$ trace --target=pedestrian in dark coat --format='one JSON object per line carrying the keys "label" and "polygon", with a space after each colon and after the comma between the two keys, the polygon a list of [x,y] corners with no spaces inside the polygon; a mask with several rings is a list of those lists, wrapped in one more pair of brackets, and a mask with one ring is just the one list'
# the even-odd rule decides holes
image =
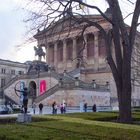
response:
{"label": "pedestrian in dark coat", "polygon": [[43,104],[41,102],[39,105],[39,114],[42,114],[43,106]]}
{"label": "pedestrian in dark coat", "polygon": [[92,108],[93,112],[96,112],[97,108],[96,109],[96,104],[94,104]]}
{"label": "pedestrian in dark coat", "polygon": [[87,112],[87,103],[84,103],[84,112]]}

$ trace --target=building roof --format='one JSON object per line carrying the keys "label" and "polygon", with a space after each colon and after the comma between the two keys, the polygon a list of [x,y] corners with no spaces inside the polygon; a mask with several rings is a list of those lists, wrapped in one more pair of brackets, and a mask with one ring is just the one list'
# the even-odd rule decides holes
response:
{"label": "building roof", "polygon": [[60,19],[56,22],[51,24],[45,29],[41,31],[39,29],[38,32],[34,35],[34,39],[35,37],[36,39],[41,36],[45,34],[48,36],[50,36],[50,34],[53,35],[51,34],[55,34],[59,32],[60,34],[60,30],[62,32],[69,30],[69,26],[71,29],[79,27],[83,25],[83,24],[84,23],[80,24],[74,20],[74,18],[76,19],[80,18],[84,16],[84,18],[90,19],[91,21],[95,21],[99,22],[104,21],[106,20],[100,15],[85,15],[79,16],[81,15],[75,15],[77,16],[73,16],[73,18],[72,18],[68,16],[64,17]]}
{"label": "building roof", "polygon": [[19,62],[15,61],[8,60],[0,59],[0,65],[14,65],[19,66],[26,67],[26,64],[24,63]]}

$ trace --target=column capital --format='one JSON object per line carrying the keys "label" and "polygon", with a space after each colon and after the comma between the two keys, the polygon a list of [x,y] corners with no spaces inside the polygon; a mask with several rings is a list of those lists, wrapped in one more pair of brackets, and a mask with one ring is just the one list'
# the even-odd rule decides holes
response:
{"label": "column capital", "polygon": [[66,44],[67,40],[67,38],[62,40],[63,44]]}
{"label": "column capital", "polygon": [[77,39],[77,36],[75,36],[70,39],[75,40]]}
{"label": "column capital", "polygon": [[100,31],[98,31],[94,33],[94,36],[98,37],[100,33],[98,32]]}

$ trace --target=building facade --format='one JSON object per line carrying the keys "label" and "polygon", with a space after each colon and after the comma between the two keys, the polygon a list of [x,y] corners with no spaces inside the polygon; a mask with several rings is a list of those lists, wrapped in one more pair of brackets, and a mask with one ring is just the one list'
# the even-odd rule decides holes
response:
{"label": "building facade", "polygon": [[10,81],[11,80],[17,76],[24,74],[27,72],[27,66],[26,64],[12,61],[0,59],[0,86],[1,96],[3,96],[3,87],[5,87]]}
{"label": "building facade", "polygon": [[[114,80],[110,69],[106,61],[106,51],[104,38],[98,29],[94,27],[88,27],[82,36],[82,30],[85,24],[77,24],[71,20],[72,28],[69,29],[69,17],[64,20],[66,21],[60,20],[51,26],[42,31],[38,31],[36,35],[34,36],[38,43],[38,47],[42,47],[46,52],[46,63],[41,61],[41,55],[38,60],[33,61],[30,66],[27,73],[21,75],[16,79],[15,79],[4,87],[4,91],[5,95],[11,98],[18,104],[19,104],[20,99],[15,93],[14,89],[15,85],[20,86],[21,83],[24,83],[26,87],[30,88],[30,99],[29,103],[30,105],[34,102],[37,104],[42,103],[49,106],[55,101],[59,104],[65,101],[68,106],[79,106],[79,103],[83,102],[87,102],[88,106],[92,106],[94,103],[98,106],[105,106],[118,107],[118,102],[116,88]],[[8,73],[13,73],[9,79],[16,75],[25,68],[22,64],[18,64],[14,62],[10,64],[9,60],[6,64],[9,66],[2,65],[2,73],[7,73],[6,76],[8,76]],[[85,18],[90,18],[90,20],[96,21],[107,31],[111,29],[111,25],[107,22],[99,15],[89,15]],[[139,94],[140,90],[139,86],[132,85],[132,106],[140,106],[140,96]],[[139,48],[140,36],[138,32],[135,42],[135,45]],[[139,72],[134,70],[133,76],[138,77]],[[140,59],[134,54],[139,52],[136,49],[133,54],[134,58]],[[114,58],[114,51],[112,46],[111,50]],[[131,63],[136,66],[138,63]],[[3,69],[7,67],[7,71]],[[30,67],[31,71],[29,72]]]}
{"label": "building facade", "polygon": [[[91,81],[96,81],[96,83],[103,85],[106,83],[110,85],[111,99],[111,101],[112,105],[116,106],[117,102],[117,95],[115,83],[110,69],[106,61],[106,51],[104,38],[98,29],[94,27],[89,27],[87,28],[82,37],[81,35],[84,24],[73,24],[72,27],[69,27],[69,17],[67,20],[63,21],[59,21],[50,27],[42,31],[38,31],[38,33],[34,36],[37,40],[38,42],[38,46],[43,47],[45,48],[46,52],[46,60],[47,64],[48,64],[55,67],[55,69],[58,73],[62,73],[65,71],[69,72],[75,70],[79,68],[80,70],[79,76],[80,80],[83,80],[84,82],[91,83]],[[107,31],[111,29],[112,28],[110,24],[104,19],[99,15],[86,15],[85,17],[97,22]],[[132,100],[132,105],[140,105],[140,96],[138,95],[139,91],[139,87],[133,87]],[[112,53],[114,56],[114,51],[112,47]],[[139,37],[139,33],[137,37],[138,39]],[[136,41],[138,45],[138,40],[136,40]]]}
{"label": "building facade", "polygon": [[[78,28],[76,24],[69,32],[68,26],[66,30],[62,30],[62,28],[66,28],[65,27],[69,21],[66,21],[66,25],[59,25],[52,31],[51,29],[47,29],[43,31],[38,32],[34,37],[37,39],[39,47],[40,46],[44,46],[46,50],[46,62],[51,65],[55,66],[56,70],[59,72],[63,72],[64,70],[68,70],[68,71],[72,70],[81,66],[86,67],[86,69],[93,69],[95,70],[108,68],[105,60],[106,52],[104,44],[104,40],[101,33],[96,28],[92,27],[88,28],[84,33],[84,37],[81,37],[81,33],[83,26],[81,25],[80,24]],[[93,20],[95,19],[100,22],[101,25],[108,30],[110,29],[110,25],[104,20],[103,20],[101,16],[89,16],[89,18],[93,18]],[[86,45],[86,46],[83,51],[82,50],[80,54],[80,50],[84,47],[83,39],[85,41]],[[78,59],[82,59],[82,62],[80,60]],[[83,63],[81,65],[78,63]]]}

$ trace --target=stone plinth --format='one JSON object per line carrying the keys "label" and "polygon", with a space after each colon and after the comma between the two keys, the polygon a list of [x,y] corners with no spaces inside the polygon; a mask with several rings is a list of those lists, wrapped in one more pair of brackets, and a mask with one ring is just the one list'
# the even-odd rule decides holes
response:
{"label": "stone plinth", "polygon": [[31,115],[30,114],[26,114],[20,113],[22,114],[18,114],[17,118],[17,122],[31,122]]}

